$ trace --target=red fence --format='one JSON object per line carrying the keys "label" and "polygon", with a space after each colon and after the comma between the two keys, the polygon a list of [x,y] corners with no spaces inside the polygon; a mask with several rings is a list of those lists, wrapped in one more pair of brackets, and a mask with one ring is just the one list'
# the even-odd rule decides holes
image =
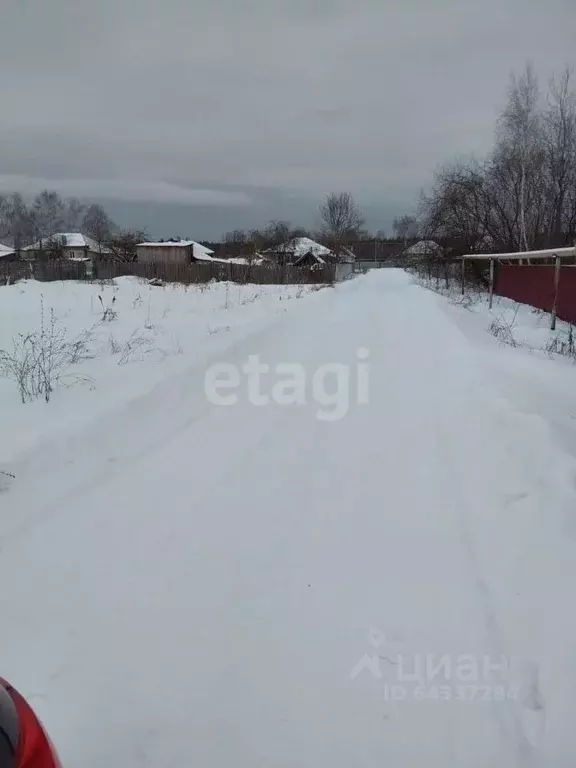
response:
{"label": "red fence", "polygon": [[[525,303],[546,311],[551,311],[553,307],[554,295],[554,266],[546,265],[509,265],[499,264],[496,271],[495,288],[496,293],[522,303]],[[569,322],[576,323],[576,266],[562,266],[560,273],[560,279],[557,306],[557,314],[559,318]]]}

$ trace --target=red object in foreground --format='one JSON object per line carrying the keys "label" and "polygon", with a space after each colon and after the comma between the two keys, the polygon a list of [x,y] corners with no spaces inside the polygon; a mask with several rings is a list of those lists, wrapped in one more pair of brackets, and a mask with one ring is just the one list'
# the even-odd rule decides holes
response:
{"label": "red object in foreground", "polygon": [[61,764],[50,740],[33,710],[20,693],[6,681],[0,678],[0,734],[2,738],[3,749],[0,753],[0,768],[61,768]]}

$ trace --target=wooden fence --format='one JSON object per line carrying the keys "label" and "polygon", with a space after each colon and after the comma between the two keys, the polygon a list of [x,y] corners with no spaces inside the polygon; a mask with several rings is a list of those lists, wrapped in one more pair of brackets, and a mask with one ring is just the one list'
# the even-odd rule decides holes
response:
{"label": "wooden fence", "polygon": [[212,280],[223,281],[227,280],[239,283],[272,284],[324,284],[333,283],[336,278],[336,270],[334,265],[326,265],[321,268],[301,268],[289,266],[269,265],[244,265],[215,262],[203,263],[199,262],[186,265],[159,263],[155,264],[107,262],[90,263],[62,261],[36,262],[25,262],[21,261],[7,262],[0,261],[0,282],[13,282],[23,279],[33,279],[45,282],[66,280],[95,281],[108,280],[124,276],[133,276],[148,280],[152,279],[187,284],[204,283]]}

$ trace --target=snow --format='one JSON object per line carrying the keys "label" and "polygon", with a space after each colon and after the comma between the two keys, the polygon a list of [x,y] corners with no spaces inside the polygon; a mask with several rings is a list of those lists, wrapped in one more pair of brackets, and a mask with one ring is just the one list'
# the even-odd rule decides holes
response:
{"label": "snow", "polygon": [[[277,247],[264,251],[264,255],[269,254],[285,252],[294,258],[295,263],[300,259],[311,253],[314,256],[317,263],[322,264],[327,263],[325,257],[335,256],[331,250],[325,246],[307,237],[299,237],[291,240]],[[348,248],[343,248],[341,252],[341,256],[350,261],[354,260],[354,253]]]}
{"label": "snow", "polygon": [[422,240],[409,247],[404,253],[408,255],[421,255],[441,253],[442,249],[440,245],[434,241],[428,240]]}
{"label": "snow", "polygon": [[241,265],[250,265],[248,264],[257,265],[261,265],[264,261],[264,259],[257,257],[250,259],[243,257],[232,257],[227,259],[221,259],[226,263]]}
{"label": "snow", "polygon": [[[452,306],[467,309],[459,321],[480,329],[484,333],[495,335],[496,339],[506,346],[521,347],[540,359],[552,360],[559,365],[565,365],[567,361],[556,355],[550,355],[551,350],[569,341],[570,323],[557,319],[556,330],[551,331],[551,317],[550,313],[496,294],[493,297],[493,309],[489,307],[489,291],[468,289],[462,296],[460,285],[452,284],[447,290],[442,282],[436,288],[436,280],[431,281],[421,280],[422,286],[428,286],[446,298]],[[544,370],[550,370],[550,365],[544,366]],[[574,340],[576,352],[576,335]]]}
{"label": "snow", "polygon": [[210,255],[210,254],[199,251],[194,250],[194,257],[197,261],[201,261],[223,263],[228,263],[228,260],[215,257]]}
{"label": "snow", "polygon": [[[6,389],[0,390],[3,461],[16,478],[1,496],[2,673],[23,690],[50,730],[65,765],[260,766],[466,766],[572,766],[576,747],[573,713],[576,706],[576,618],[572,609],[576,573],[574,365],[500,343],[485,331],[485,311],[470,312],[415,284],[405,273],[388,268],[286,303],[281,287],[269,287],[257,301],[234,300],[238,286],[212,286],[207,292],[144,288],[133,281],[117,282],[118,332],[127,335],[149,313],[163,343],[177,330],[183,354],[119,365],[103,356],[87,363],[97,380],[95,389],[57,390],[52,403],[19,406]],[[254,405],[243,395],[235,406],[216,407],[204,395],[207,364],[223,361],[241,368],[254,353],[271,366],[297,361],[310,378],[327,362],[350,365],[350,409],[340,421],[318,419],[325,405],[309,394],[302,405]],[[25,331],[41,290],[74,330],[97,321],[96,286],[28,283],[0,289],[1,334]],[[418,682],[406,676],[425,655],[452,663],[452,675],[429,674]],[[492,664],[489,681],[454,674],[454,664],[464,656]],[[360,396],[359,350],[369,350],[370,382],[368,404]],[[230,331],[207,334],[207,322],[230,325]],[[14,413],[34,413],[27,439],[20,436],[27,418]],[[553,420],[561,413],[566,426],[561,436]],[[115,288],[105,287],[107,303]]]}
{"label": "snow", "polygon": [[[0,432],[0,469],[45,440],[55,436],[65,438],[68,433],[145,394],[165,378],[186,369],[192,359],[202,359],[291,308],[289,300],[307,293],[309,289],[292,286],[238,285],[222,282],[187,289],[177,283],[160,289],[133,277],[117,278],[112,284],[82,283],[71,281],[42,283],[31,280],[0,288],[0,349],[12,350],[12,338],[40,328],[42,303],[44,308],[44,323],[48,327],[52,308],[59,328],[65,329],[68,341],[86,340],[88,359],[75,363],[66,371],[68,384],[83,376],[84,382],[67,389],[57,390],[48,409],[41,401],[21,406],[14,384],[0,377],[0,408],[2,428]],[[118,315],[113,321],[101,321],[106,307]]]}
{"label": "snow", "polygon": [[314,256],[330,255],[331,250],[307,237],[302,237],[300,238],[296,238],[293,242],[293,252],[295,257],[301,257],[311,252]]}
{"label": "snow", "polygon": [[72,248],[87,248],[94,252],[104,251],[108,250],[102,247],[93,239],[81,233],[59,233],[54,234],[50,238],[46,238],[22,249],[23,251],[34,250],[38,250],[50,240],[61,242],[65,247]]}
{"label": "snow", "polygon": [[2,258],[11,255],[15,253],[14,249],[1,243],[0,244],[0,258]]}
{"label": "snow", "polygon": [[271,249],[264,253],[287,251],[297,259],[310,253],[317,256],[331,255],[330,249],[318,243],[307,237],[295,238],[284,244],[276,248]]}

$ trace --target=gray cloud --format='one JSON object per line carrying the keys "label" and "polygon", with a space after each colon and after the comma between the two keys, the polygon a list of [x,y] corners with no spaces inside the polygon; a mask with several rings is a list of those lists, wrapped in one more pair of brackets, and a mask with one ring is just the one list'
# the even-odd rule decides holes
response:
{"label": "gray cloud", "polygon": [[14,182],[26,193],[46,184],[74,195],[166,204],[156,210],[146,205],[149,229],[159,228],[168,203],[187,203],[194,221],[205,207],[217,207],[222,230],[243,211],[248,225],[270,213],[270,199],[278,203],[278,215],[296,217],[331,190],[350,189],[373,214],[375,228],[415,200],[438,164],[459,153],[483,153],[490,146],[495,116],[504,98],[509,72],[531,58],[545,79],[552,70],[572,61],[576,10],[573,0],[412,0],[242,0],[122,0],[7,0],[0,28],[0,189]]}
{"label": "gray cloud", "polygon": [[131,181],[118,179],[94,178],[87,179],[77,178],[60,179],[56,178],[38,178],[30,176],[8,175],[0,175],[0,192],[9,192],[17,189],[24,194],[33,195],[39,190],[49,188],[55,190],[64,196],[77,196],[83,198],[98,197],[137,201],[154,201],[158,203],[187,203],[191,205],[232,206],[250,206],[253,200],[244,192],[236,192],[228,190],[206,189],[191,189],[161,181],[140,179]]}

